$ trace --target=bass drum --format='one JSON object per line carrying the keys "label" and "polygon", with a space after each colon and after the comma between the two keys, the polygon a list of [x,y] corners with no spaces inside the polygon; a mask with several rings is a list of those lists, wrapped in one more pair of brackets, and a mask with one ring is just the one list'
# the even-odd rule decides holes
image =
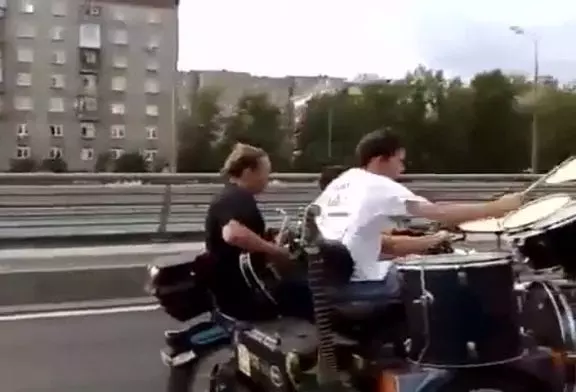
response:
{"label": "bass drum", "polygon": [[576,306],[576,283],[563,280],[543,281],[532,282],[526,289],[521,314],[521,323],[525,333],[533,339],[540,346],[551,348],[563,368],[566,385],[564,391],[576,391],[576,368],[572,358],[576,350],[576,323],[574,318]]}
{"label": "bass drum", "polygon": [[518,307],[514,289],[514,276],[511,263],[511,256],[507,253],[478,253],[466,255],[454,254],[408,258],[397,266],[403,277],[404,283],[404,299],[406,307],[409,337],[407,348],[411,360],[422,365],[443,368],[473,367],[491,365],[513,361],[521,357],[522,353]]}

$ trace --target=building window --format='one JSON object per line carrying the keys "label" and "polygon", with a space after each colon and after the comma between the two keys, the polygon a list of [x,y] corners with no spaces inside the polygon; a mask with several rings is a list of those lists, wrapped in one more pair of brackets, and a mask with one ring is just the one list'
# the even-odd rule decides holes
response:
{"label": "building window", "polygon": [[51,146],[49,155],[50,159],[58,159],[63,157],[63,149],[60,147],[52,147]]}
{"label": "building window", "polygon": [[145,83],[145,91],[146,93],[155,94],[159,93],[159,84],[157,80],[155,79],[147,79]]}
{"label": "building window", "polygon": [[146,115],[155,117],[159,115],[158,105],[147,105],[146,108]]}
{"label": "building window", "polygon": [[110,107],[111,107],[111,113],[113,114],[120,115],[124,115],[125,113],[125,105],[122,103],[112,103]]}
{"label": "building window", "polygon": [[147,61],[146,68],[149,71],[158,71],[159,67],[159,64],[157,60],[155,59],[150,59]]}
{"label": "building window", "polygon": [[148,126],[146,127],[147,139],[150,140],[154,140],[158,138],[157,131],[157,127],[155,126]]}
{"label": "building window", "polygon": [[53,52],[52,57],[52,63],[55,64],[61,65],[66,63],[66,55],[65,51],[57,50]]}
{"label": "building window", "polygon": [[63,125],[59,124],[51,124],[50,126],[49,124],[50,135],[53,137],[62,137],[64,136],[63,129]]}
{"label": "building window", "polygon": [[82,87],[84,92],[91,93],[95,93],[97,89],[97,75],[81,75]]}
{"label": "building window", "polygon": [[89,1],[85,9],[85,14],[89,16],[93,16],[97,17],[101,15],[101,8],[100,6],[90,5]]}
{"label": "building window", "polygon": [[96,98],[95,97],[81,96],[83,97],[78,97],[76,101],[76,108],[81,112],[83,112],[88,111],[93,112],[98,110],[98,102]]}
{"label": "building window", "polygon": [[18,38],[34,38],[36,35],[36,29],[34,25],[26,24],[19,24],[17,27],[17,31],[16,33]]}
{"label": "building window", "polygon": [[118,45],[124,45],[128,44],[128,34],[126,30],[113,30],[111,33],[111,42]]}
{"label": "building window", "polygon": [[20,12],[22,13],[26,13],[30,14],[35,12],[34,11],[35,9],[33,0],[20,0]]}
{"label": "building window", "polygon": [[17,76],[16,82],[17,86],[26,87],[31,86],[32,82],[32,75],[29,73],[18,73]]}
{"label": "building window", "polygon": [[22,146],[18,146],[16,149],[16,158],[19,159],[27,159],[31,157],[31,149],[30,147]]}
{"label": "building window", "polygon": [[148,162],[153,162],[156,158],[157,154],[157,150],[153,149],[147,149],[145,150],[144,151],[144,159]]}
{"label": "building window", "polygon": [[28,111],[33,110],[33,101],[31,97],[19,96],[18,96],[14,98],[14,107],[16,110],[23,111]]}
{"label": "building window", "polygon": [[113,67],[123,69],[127,68],[128,64],[128,62],[127,57],[117,55],[113,57]]}
{"label": "building window", "polygon": [[126,16],[122,9],[116,7],[112,10],[113,18],[116,21],[124,21],[126,20]]}
{"label": "building window", "polygon": [[110,150],[111,157],[114,159],[118,159],[119,158],[124,154],[124,150],[122,149],[116,148]]}
{"label": "building window", "polygon": [[51,75],[51,86],[49,87],[56,89],[61,89],[65,88],[65,75],[59,74],[53,74],[55,75]]}
{"label": "building window", "polygon": [[89,161],[94,159],[94,149],[92,148],[82,148],[80,155],[82,161]]}
{"label": "building window", "polygon": [[112,80],[111,87],[113,91],[125,91],[127,82],[126,78],[121,76],[116,76],[118,77],[113,77]]}
{"label": "building window", "polygon": [[65,0],[58,0],[52,3],[52,15],[57,16],[66,16],[67,12],[67,5]]}
{"label": "building window", "polygon": [[49,111],[52,112],[63,112],[65,111],[64,104],[64,99],[60,97],[51,97],[49,100]]}
{"label": "building window", "polygon": [[64,40],[64,27],[60,26],[53,26],[50,33],[51,35],[51,39],[54,41],[60,41]]}
{"label": "building window", "polygon": [[147,49],[152,51],[158,49],[160,45],[160,38],[157,36],[151,36],[146,46]]}
{"label": "building window", "polygon": [[85,63],[91,65],[96,65],[97,63],[97,55],[95,51],[89,50],[83,50],[82,52],[84,60]]}
{"label": "building window", "polygon": [[81,130],[81,134],[82,138],[87,139],[93,139],[95,136],[96,131],[94,123],[90,123],[84,122],[80,124]]}
{"label": "building window", "polygon": [[30,63],[34,61],[34,53],[31,49],[25,48],[18,48],[17,53],[17,58],[19,62],[28,63]]}
{"label": "building window", "polygon": [[148,23],[153,24],[157,24],[161,23],[161,15],[158,11],[154,10],[152,10],[148,12]]}
{"label": "building window", "polygon": [[113,139],[123,139],[125,138],[126,128],[125,130],[125,125],[112,125],[110,128],[110,137]]}
{"label": "building window", "polygon": [[26,123],[22,123],[17,125],[17,136],[20,137],[25,137],[29,135],[29,133],[28,128]]}

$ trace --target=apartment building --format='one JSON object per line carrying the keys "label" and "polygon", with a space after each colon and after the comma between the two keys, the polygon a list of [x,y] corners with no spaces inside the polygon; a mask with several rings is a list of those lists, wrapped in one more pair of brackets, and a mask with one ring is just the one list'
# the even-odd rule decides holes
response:
{"label": "apartment building", "polygon": [[239,72],[206,70],[180,72],[177,94],[180,110],[187,112],[190,102],[190,97],[194,97],[197,92],[203,89],[214,89],[220,92],[220,105],[224,114],[229,114],[233,112],[238,101],[243,95],[264,93],[268,95],[270,102],[282,109],[286,109],[292,97],[296,97],[310,93],[320,85],[324,83],[329,83],[336,88],[343,87],[346,83],[345,79],[335,78],[324,76],[296,76],[276,77],[256,76],[249,73]]}
{"label": "apartment building", "polygon": [[157,157],[172,160],[175,148],[174,125],[174,90],[176,78],[178,20],[177,13],[178,0],[0,0],[0,130],[0,170],[8,170],[11,159],[62,157],[72,171],[92,170],[97,157],[101,153],[109,151],[116,157],[128,151],[139,151],[151,162]]}

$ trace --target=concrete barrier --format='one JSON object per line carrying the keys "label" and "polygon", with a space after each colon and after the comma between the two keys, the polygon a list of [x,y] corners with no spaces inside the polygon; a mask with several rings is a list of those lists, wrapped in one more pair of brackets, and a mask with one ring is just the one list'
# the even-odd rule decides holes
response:
{"label": "concrete barrier", "polygon": [[[147,265],[154,262],[155,258],[174,254],[189,253],[191,259],[204,248],[200,243],[181,243],[179,244],[157,244],[92,248],[68,248],[31,250],[27,249],[0,249],[0,314],[14,314],[28,312],[49,311],[71,308],[125,306],[134,304],[153,303],[152,299],[146,297],[144,287],[147,281]],[[464,245],[484,250],[490,250],[496,246],[492,236],[471,236],[471,242]]]}

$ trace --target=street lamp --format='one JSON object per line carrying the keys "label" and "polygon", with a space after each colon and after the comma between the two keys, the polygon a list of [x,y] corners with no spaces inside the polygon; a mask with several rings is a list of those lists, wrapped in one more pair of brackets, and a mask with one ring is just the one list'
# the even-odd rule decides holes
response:
{"label": "street lamp", "polygon": [[[518,26],[511,26],[510,29],[514,34],[524,36],[530,39],[533,45],[533,91],[534,99],[538,100],[539,76],[539,42],[537,37],[527,32],[522,28]],[[533,174],[538,172],[538,118],[538,112],[537,107],[534,107],[532,111],[531,138],[531,167]]]}

